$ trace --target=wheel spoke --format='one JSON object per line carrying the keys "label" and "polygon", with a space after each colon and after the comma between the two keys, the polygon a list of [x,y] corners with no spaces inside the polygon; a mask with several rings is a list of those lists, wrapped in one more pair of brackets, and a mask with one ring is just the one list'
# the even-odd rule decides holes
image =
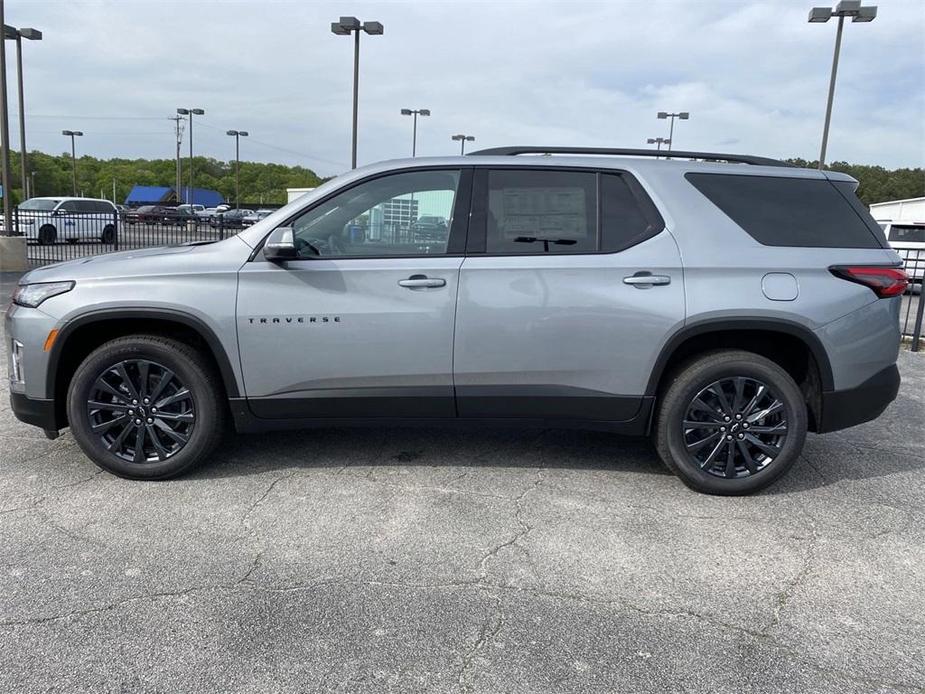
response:
{"label": "wheel spoke", "polygon": [[187,422],[191,422],[195,420],[195,416],[193,412],[177,413],[171,413],[158,411],[156,415],[156,418],[170,421]]}
{"label": "wheel spoke", "polygon": [[116,371],[129,391],[132,398],[137,400],[141,399],[137,389],[131,380],[123,362],[116,365]]}
{"label": "wheel spoke", "polygon": [[139,394],[142,398],[146,396],[148,391],[148,378],[150,366],[150,362],[146,361],[141,361],[138,363],[139,375]]}
{"label": "wheel spoke", "polygon": [[190,391],[186,388],[182,388],[175,393],[155,403],[158,408],[161,408],[167,405],[187,399],[190,395]]}
{"label": "wheel spoke", "polygon": [[125,439],[132,429],[131,423],[129,420],[125,425],[121,432],[118,435],[111,443],[107,445],[107,449],[113,452],[117,453],[123,448]]}
{"label": "wheel spoke", "polygon": [[710,392],[717,396],[718,399],[725,415],[732,415],[734,412],[722,387],[722,382],[715,383],[708,388],[708,392]]}
{"label": "wheel spoke", "polygon": [[112,412],[126,412],[131,406],[127,404],[107,402],[93,400],[87,402],[88,409],[91,411],[96,410],[104,410]]}
{"label": "wheel spoke", "polygon": [[718,421],[709,421],[687,420],[687,419],[683,421],[683,427],[686,429],[695,429],[718,428],[724,425],[724,422]]}
{"label": "wheel spoke", "polygon": [[697,411],[702,412],[714,418],[714,421],[718,422],[722,422],[723,414],[707,404],[698,396],[691,404],[691,411]]}
{"label": "wheel spoke", "polygon": [[708,467],[713,462],[725,443],[726,442],[724,438],[721,438],[708,457],[700,465],[701,469]]}
{"label": "wheel spoke", "polygon": [[148,424],[146,427],[148,435],[153,444],[159,460],[165,460],[170,454],[169,450],[163,445],[156,433],[155,426]]}
{"label": "wheel spoke", "polygon": [[780,452],[780,447],[765,443],[751,434],[746,434],[746,441],[767,455],[772,458],[776,457]]}
{"label": "wheel spoke", "polygon": [[737,445],[742,455],[746,468],[749,470],[750,474],[756,474],[759,470],[758,465],[752,456],[744,441],[738,439]]}
{"label": "wheel spoke", "polygon": [[164,389],[175,375],[170,369],[165,369],[157,385],[151,394],[149,399],[153,402],[156,402],[157,398],[161,395]]}
{"label": "wheel spoke", "polygon": [[744,388],[746,379],[742,376],[734,378],[735,392],[733,407],[734,412],[739,412],[741,406],[744,400]]}
{"label": "wheel spoke", "polygon": [[750,423],[763,419],[782,410],[784,407],[783,403],[779,400],[775,399],[768,407],[754,413],[746,419]]}
{"label": "wheel spoke", "polygon": [[154,425],[168,436],[178,443],[182,445],[188,442],[189,437],[173,429],[168,425],[160,420],[156,419]]}
{"label": "wheel spoke", "polygon": [[760,434],[781,435],[787,432],[787,421],[783,421],[772,426],[750,425],[748,432],[752,434]]}
{"label": "wheel spoke", "polygon": [[104,433],[116,425],[128,419],[127,415],[123,414],[115,418],[98,424],[92,425],[91,429],[95,433],[100,434]]}
{"label": "wheel spoke", "polygon": [[730,478],[735,477],[736,472],[735,463],[735,447],[732,442],[728,442],[727,449],[727,457],[725,469],[725,477]]}
{"label": "wheel spoke", "polygon": [[758,403],[765,394],[767,390],[765,384],[759,384],[755,394],[743,411],[743,415],[747,418],[754,410]]}
{"label": "wheel spoke", "polygon": [[135,463],[143,463],[146,459],[144,452],[144,442],[146,431],[144,427],[138,426],[135,441],[134,457],[133,459]]}
{"label": "wheel spoke", "polygon": [[130,396],[116,388],[104,380],[102,376],[95,383],[94,387],[106,392],[107,393],[122,400],[130,399]]}
{"label": "wheel spoke", "polygon": [[716,437],[721,435],[721,432],[717,431],[696,442],[687,444],[686,447],[689,453],[694,454],[710,443],[714,441]]}

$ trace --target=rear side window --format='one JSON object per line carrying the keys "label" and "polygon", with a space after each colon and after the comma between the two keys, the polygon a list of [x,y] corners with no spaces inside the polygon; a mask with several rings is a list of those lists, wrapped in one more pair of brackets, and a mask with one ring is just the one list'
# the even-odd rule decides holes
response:
{"label": "rear side window", "polygon": [[[847,196],[828,180],[742,175],[695,173],[689,173],[685,176],[696,188],[760,244],[773,246],[847,248],[882,248],[882,230],[878,234],[859,213]],[[847,194],[856,199],[852,189]],[[872,226],[879,229],[871,219]]]}
{"label": "rear side window", "polygon": [[611,252],[626,249],[644,240],[661,229],[661,225],[650,223],[640,204],[640,200],[632,190],[629,180],[623,175],[601,174],[601,230],[603,249]]}

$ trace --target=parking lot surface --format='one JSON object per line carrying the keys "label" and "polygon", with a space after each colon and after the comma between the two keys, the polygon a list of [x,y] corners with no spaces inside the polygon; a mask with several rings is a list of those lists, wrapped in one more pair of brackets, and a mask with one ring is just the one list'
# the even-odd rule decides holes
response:
{"label": "parking lot surface", "polygon": [[52,442],[10,413],[4,353],[0,409],[0,691],[498,692],[922,692],[925,671],[925,356],[902,352],[900,397],[880,420],[844,432],[808,437],[805,454],[786,478],[766,493],[740,499],[693,494],[661,466],[649,444],[599,433],[546,430],[336,429],[229,438],[211,463],[181,480],[155,483],[129,482],[101,472],[83,456],[68,432]]}

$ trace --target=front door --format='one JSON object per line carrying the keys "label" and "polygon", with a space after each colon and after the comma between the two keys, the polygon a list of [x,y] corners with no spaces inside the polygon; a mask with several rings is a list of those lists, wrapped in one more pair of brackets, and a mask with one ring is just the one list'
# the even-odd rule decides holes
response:
{"label": "front door", "polygon": [[622,422],[645,416],[643,405],[647,382],[662,343],[684,320],[683,282],[679,252],[660,215],[634,178],[619,171],[511,167],[477,171],[473,188],[473,211],[469,234],[469,251],[461,270],[456,334],[455,377],[459,417],[520,417],[567,420]]}
{"label": "front door", "polygon": [[468,217],[470,171],[456,169],[428,169],[394,173],[362,181],[307,209],[290,221],[301,258],[273,264],[259,254],[240,271],[237,322],[243,373],[249,405],[255,416],[270,418],[376,417],[455,417],[452,364],[456,296]]}

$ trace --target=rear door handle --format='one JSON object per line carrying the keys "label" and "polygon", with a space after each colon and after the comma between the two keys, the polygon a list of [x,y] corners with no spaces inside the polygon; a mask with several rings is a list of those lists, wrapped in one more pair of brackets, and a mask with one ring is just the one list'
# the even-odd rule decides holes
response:
{"label": "rear door handle", "polygon": [[666,285],[670,284],[671,280],[670,276],[664,275],[654,275],[646,271],[642,271],[623,278],[625,284],[636,286],[638,288],[648,288],[657,285]]}
{"label": "rear door handle", "polygon": [[399,286],[412,289],[429,288],[435,288],[442,287],[446,285],[445,279],[439,278],[429,278],[425,275],[413,275],[408,278],[398,281]]}

